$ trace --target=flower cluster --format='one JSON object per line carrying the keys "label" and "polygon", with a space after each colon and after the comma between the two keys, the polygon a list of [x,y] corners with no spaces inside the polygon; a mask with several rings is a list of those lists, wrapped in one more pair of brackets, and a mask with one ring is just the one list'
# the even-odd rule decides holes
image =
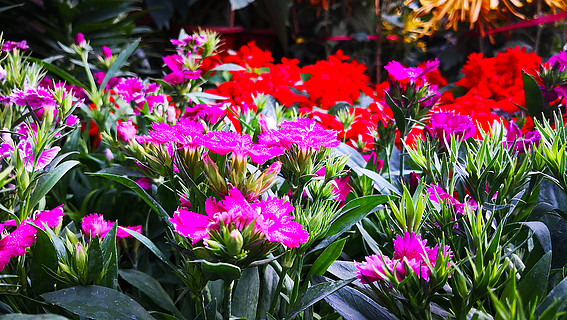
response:
{"label": "flower cluster", "polygon": [[243,258],[251,251],[273,247],[273,245],[264,244],[265,241],[276,244],[280,243],[289,248],[299,247],[299,243],[307,242],[308,234],[294,219],[290,214],[294,208],[287,201],[275,198],[249,203],[238,189],[232,188],[221,203],[212,198],[207,199],[205,206],[206,215],[199,214],[188,210],[183,207],[178,208],[170,220],[175,226],[175,231],[181,235],[190,238],[194,246],[202,240],[207,247],[215,251],[216,255]]}
{"label": "flower cluster", "polygon": [[[388,256],[378,255],[368,256],[365,263],[356,265],[358,272],[358,277],[363,283],[367,283],[394,278],[401,281],[413,272],[419,277],[428,281],[431,273],[431,267],[435,267],[438,253],[438,245],[432,248],[426,246],[427,240],[422,240],[420,235],[415,236],[415,233],[407,233],[403,236],[397,235],[393,242],[394,244],[394,251],[392,259]],[[449,247],[445,245],[442,256],[451,256]]]}

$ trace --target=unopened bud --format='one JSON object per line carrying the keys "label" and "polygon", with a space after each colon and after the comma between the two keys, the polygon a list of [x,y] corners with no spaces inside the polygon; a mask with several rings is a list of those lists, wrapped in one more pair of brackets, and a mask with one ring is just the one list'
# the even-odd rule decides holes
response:
{"label": "unopened bud", "polygon": [[86,44],[86,42],[83,34],[81,33],[77,33],[75,36],[74,40],[75,44],[76,45],[80,47],[84,47]]}
{"label": "unopened bud", "polygon": [[241,233],[237,230],[233,230],[230,234],[228,243],[227,244],[227,252],[229,256],[234,256],[238,255],[241,251],[243,246],[243,238]]}

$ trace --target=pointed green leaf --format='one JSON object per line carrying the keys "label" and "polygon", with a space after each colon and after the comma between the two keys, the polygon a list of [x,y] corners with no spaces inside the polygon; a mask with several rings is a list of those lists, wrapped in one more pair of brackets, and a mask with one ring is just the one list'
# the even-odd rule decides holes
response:
{"label": "pointed green leaf", "polygon": [[36,227],[37,231],[36,236],[30,268],[29,274],[32,285],[30,285],[35,295],[39,295],[43,293],[51,291],[54,289],[55,281],[46,270],[56,270],[58,266],[57,252],[53,243],[49,235],[43,230]]}
{"label": "pointed green leaf", "polygon": [[103,255],[105,273],[103,277],[102,282],[105,286],[110,287],[116,289],[118,286],[118,256],[117,252],[116,241],[117,223],[115,222],[113,226],[105,236],[102,242],[101,247]]}
{"label": "pointed green leaf", "polygon": [[137,47],[140,42],[140,39],[136,39],[133,43],[129,44],[126,49],[122,50],[122,51],[116,58],[106,74],[106,75],[99,87],[99,91],[103,91],[110,79],[123,67],[126,62],[128,58],[134,51]]}
{"label": "pointed green leaf", "polygon": [[543,115],[544,109],[544,103],[542,94],[538,84],[534,78],[526,72],[522,71],[523,86],[525,94],[525,100],[527,108],[529,115],[536,117],[537,119],[541,119]]}
{"label": "pointed green leaf", "polygon": [[145,273],[134,269],[120,269],[119,273],[122,278],[142,292],[152,300],[157,305],[181,319],[185,318],[177,308],[171,298],[161,285],[156,279]]}
{"label": "pointed green leaf", "polygon": [[153,198],[143,189],[134,181],[127,177],[113,174],[105,173],[100,173],[88,173],[89,175],[96,176],[104,177],[113,180],[122,184],[131,189],[139,195],[155,212],[159,215],[163,222],[173,229],[173,224],[169,220],[169,215],[157,201]]}
{"label": "pointed green leaf", "polygon": [[53,187],[67,172],[80,162],[74,160],[70,160],[62,163],[55,168],[51,171],[40,178],[35,189],[30,197],[29,208],[33,208]]}
{"label": "pointed green leaf", "polygon": [[310,287],[305,291],[291,307],[289,312],[283,319],[292,319],[300,313],[311,306],[352,282],[357,278],[353,278],[348,280],[342,280],[331,282],[320,283]]}
{"label": "pointed green leaf", "polygon": [[220,262],[214,262],[202,261],[201,263],[202,271],[206,278],[211,281],[221,279],[226,282],[237,280],[241,277],[241,269],[234,265],[226,263]]}

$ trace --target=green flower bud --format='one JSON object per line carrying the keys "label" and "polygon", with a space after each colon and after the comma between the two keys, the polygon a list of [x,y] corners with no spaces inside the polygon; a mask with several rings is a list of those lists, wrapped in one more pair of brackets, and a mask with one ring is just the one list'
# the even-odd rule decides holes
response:
{"label": "green flower bud", "polygon": [[229,239],[227,245],[227,252],[229,256],[234,256],[238,255],[241,251],[243,246],[243,238],[241,233],[237,230],[232,230],[229,236]]}

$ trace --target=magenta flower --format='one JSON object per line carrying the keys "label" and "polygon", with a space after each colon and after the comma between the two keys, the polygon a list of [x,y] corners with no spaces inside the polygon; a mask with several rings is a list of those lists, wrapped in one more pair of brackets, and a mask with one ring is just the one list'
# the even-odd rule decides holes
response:
{"label": "magenta flower", "polygon": [[206,120],[211,123],[215,123],[226,113],[225,109],[221,108],[222,104],[211,105],[205,104],[197,104],[194,106],[187,106],[184,113],[183,118],[191,119],[192,120],[197,121],[200,119]]}
{"label": "magenta flower", "polygon": [[18,42],[8,41],[4,42],[0,51],[11,51],[15,49],[28,49],[29,47],[27,44],[26,40],[22,40],[24,41]]}
{"label": "magenta flower", "polygon": [[30,247],[34,243],[36,239],[36,229],[32,226],[26,223],[22,223],[13,231],[9,234],[5,236],[0,239],[0,271],[2,271],[11,258],[22,256],[26,253],[26,249]]}
{"label": "magenta flower", "polygon": [[123,121],[118,123],[117,128],[117,137],[120,141],[129,142],[135,139],[137,133],[137,129],[134,126],[131,120],[129,120],[126,122]]}
{"label": "magenta flower", "polygon": [[[103,81],[106,76],[106,73],[101,71],[99,72],[92,73],[95,78],[96,83],[100,85]],[[107,83],[105,89],[107,89],[107,90],[115,87],[120,81],[120,79],[116,77],[111,77],[109,81]]]}
{"label": "magenta flower", "polygon": [[[386,256],[377,255],[366,257],[366,262],[362,264],[356,264],[358,277],[363,283],[369,283],[388,278],[387,272],[393,274],[399,282],[401,281],[412,271],[424,280],[429,281],[431,270],[426,262],[429,262],[432,267],[435,267],[438,250],[438,246],[431,248],[426,246],[427,240],[422,240],[420,235],[416,235],[408,232],[403,236],[397,235],[394,241],[394,248],[393,259]],[[445,245],[444,252],[444,256],[451,256],[449,247]],[[410,270],[406,269],[406,263]]]}
{"label": "magenta flower", "polygon": [[504,146],[508,148],[513,148],[514,152],[525,153],[530,147],[537,148],[541,141],[541,135],[537,129],[527,133],[526,135],[523,135],[520,129],[514,122],[510,122],[508,127],[508,131],[506,137],[506,142],[504,142]]}
{"label": "magenta flower", "polygon": [[[46,225],[51,228],[57,227],[61,223],[63,215],[63,206],[61,205],[51,210],[42,211],[34,215],[34,218],[29,218],[16,227],[16,222],[13,220],[6,221],[0,224],[0,271],[2,271],[11,258],[22,256],[26,253],[26,249],[31,246],[36,239],[36,229],[26,222],[32,222],[43,230]],[[2,229],[7,226],[13,226],[17,228],[6,236],[2,237]]]}
{"label": "magenta flower", "polygon": [[241,135],[234,132],[219,131],[215,132],[210,132],[205,135],[202,142],[202,145],[214,153],[222,155],[232,152],[237,161],[245,161],[245,157],[249,156],[254,163],[262,164],[274,157],[281,155],[285,152],[284,148],[277,146],[268,146],[261,144],[253,144],[252,139],[248,134]]}
{"label": "magenta flower", "polygon": [[65,125],[71,127],[73,127],[79,124],[80,122],[79,118],[76,116],[72,114],[68,116],[66,120],[65,118]]}
{"label": "magenta flower", "polygon": [[[90,238],[98,237],[103,239],[106,235],[114,225],[114,222],[106,221],[103,216],[95,213],[93,213],[84,217],[81,223],[82,230],[84,235]],[[133,230],[140,233],[142,232],[141,225],[136,226],[127,226],[129,227],[118,226],[116,235],[117,239],[132,237],[123,229]]]}
{"label": "magenta flower", "polygon": [[110,48],[106,46],[103,46],[102,49],[102,51],[104,59],[108,61],[109,60],[112,58],[112,52]]}
{"label": "magenta flower", "polygon": [[[49,109],[57,109],[57,103],[53,95],[49,90],[42,87],[38,87],[37,89],[27,89],[24,91],[18,90],[20,89],[15,89],[10,96],[10,102],[15,104],[19,106],[25,106],[29,104],[33,111],[38,111],[46,108]],[[41,113],[39,116],[41,117]]]}
{"label": "magenta flower", "polygon": [[142,189],[147,190],[151,189],[152,185],[152,181],[148,178],[146,177],[142,177],[138,179],[137,178],[136,182]]}
{"label": "magenta flower", "polygon": [[180,119],[174,127],[166,123],[152,123],[152,129],[149,133],[151,142],[159,144],[175,142],[180,148],[187,148],[193,150],[200,146],[203,138],[203,132],[204,128],[202,124],[188,119]]}
{"label": "magenta flower", "polygon": [[462,141],[475,136],[476,132],[476,128],[471,119],[467,116],[460,115],[449,112],[439,112],[433,114],[431,118],[431,126],[424,129],[424,134],[429,134],[435,136],[437,140],[441,141],[443,143],[451,141],[451,135],[455,135],[457,139]]}
{"label": "magenta flower", "polygon": [[74,44],[80,47],[84,47],[86,44],[86,42],[83,34],[81,33],[77,33],[74,38]]}
{"label": "magenta flower", "polygon": [[125,102],[130,103],[132,100],[136,105],[135,112],[139,113],[147,102],[150,113],[155,105],[156,104],[165,104],[166,100],[164,96],[155,94],[160,88],[159,84],[152,83],[145,85],[137,78],[121,78],[115,87],[115,91]]}
{"label": "magenta flower", "polygon": [[301,118],[294,122],[292,121],[282,123],[279,130],[271,130],[259,137],[260,143],[270,146],[280,146],[285,148],[289,148],[294,144],[298,146],[303,150],[312,149],[319,150],[320,147],[336,147],[341,143],[337,139],[338,132],[324,129],[319,123],[312,119]]}
{"label": "magenta flower", "polygon": [[237,189],[233,187],[223,202],[218,202],[211,198],[207,199],[205,206],[206,216],[188,210],[180,206],[170,221],[175,225],[175,231],[181,235],[190,238],[194,245],[204,239],[210,239],[211,231],[219,231],[221,223],[226,226],[233,226],[234,230],[242,231],[251,223],[255,223],[254,228],[255,236],[265,239],[270,242],[278,242],[287,247],[297,247],[308,240],[308,233],[294,219],[290,214],[294,209],[287,201],[271,198],[250,204]]}
{"label": "magenta flower", "polygon": [[562,51],[557,54],[551,57],[548,61],[548,62],[551,66],[560,70],[561,71],[567,69],[567,51]]}
{"label": "magenta flower", "polygon": [[52,160],[56,157],[59,151],[61,150],[60,147],[53,147],[49,149],[42,151],[38,157],[37,161],[34,160],[34,156],[31,143],[29,139],[34,137],[29,136],[28,139],[21,140],[18,145],[18,149],[20,156],[27,171],[31,172],[35,170],[38,171],[43,169],[50,164]]}
{"label": "magenta flower", "polygon": [[418,67],[412,67],[406,68],[397,61],[392,61],[385,66],[385,68],[391,76],[393,76],[395,80],[407,80],[411,82],[415,82],[419,79],[425,81],[425,75],[428,73],[437,69],[440,63],[437,58],[432,61],[427,62],[424,68]]}
{"label": "magenta flower", "polygon": [[172,72],[164,76],[164,81],[171,85],[175,85],[183,83],[187,79],[195,79],[199,78],[201,74],[199,70],[193,71],[183,66],[183,58],[179,55],[170,55],[163,58],[164,63],[170,68]]}
{"label": "magenta flower", "polygon": [[455,213],[460,215],[464,214],[466,208],[475,211],[478,207],[478,205],[474,199],[469,199],[466,204],[461,202],[443,190],[440,186],[432,184],[427,190],[428,195],[430,200],[436,203],[445,202],[450,203],[453,207]]}

